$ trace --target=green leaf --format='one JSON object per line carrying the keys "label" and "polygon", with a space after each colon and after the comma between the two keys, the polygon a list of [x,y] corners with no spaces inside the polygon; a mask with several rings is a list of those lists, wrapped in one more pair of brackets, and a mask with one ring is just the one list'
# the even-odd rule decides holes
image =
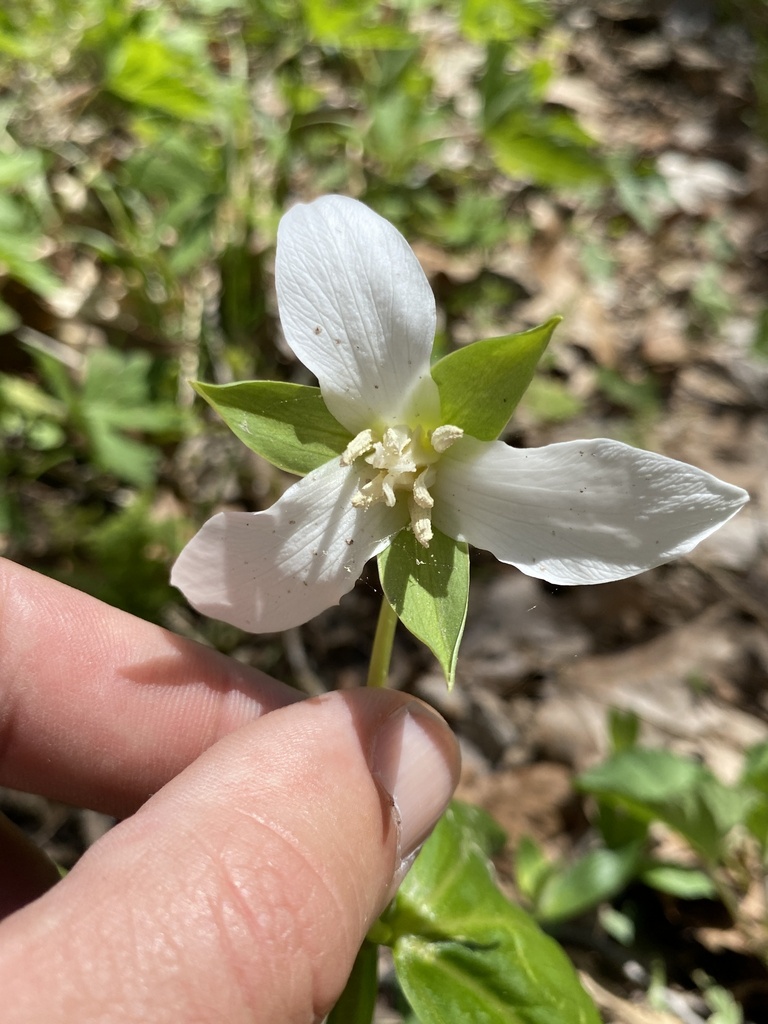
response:
{"label": "green leaf", "polygon": [[644,844],[640,841],[618,850],[600,849],[589,852],[572,864],[550,873],[540,890],[535,908],[537,919],[551,923],[576,916],[604,901],[611,899],[624,889],[636,874]]}
{"label": "green leaf", "polygon": [[85,409],[83,413],[83,421],[91,443],[94,462],[103,470],[115,474],[118,478],[141,487],[150,486],[154,481],[159,454],[156,450],[113,430],[108,413],[103,407],[98,409]]}
{"label": "green leaf", "polygon": [[407,629],[428,646],[440,663],[449,686],[453,686],[458,650],[466,618],[469,588],[469,560],[467,544],[452,540],[436,530],[428,548],[423,548],[410,529],[403,529],[378,557],[380,578],[387,599]]}
{"label": "green leaf", "polygon": [[758,841],[764,851],[768,851],[768,800],[762,794],[752,806],[745,819],[745,825]]}
{"label": "green leaf", "polygon": [[614,850],[638,840],[645,839],[648,834],[650,824],[649,820],[639,818],[610,799],[603,799],[599,797],[596,800],[597,809],[596,824],[606,845]]}
{"label": "green leaf", "polygon": [[597,916],[600,925],[611,937],[624,946],[634,946],[636,933],[635,923],[632,917],[616,909],[609,904],[604,904],[598,909]]}
{"label": "green leaf", "polygon": [[721,855],[723,840],[734,825],[745,819],[755,798],[753,794],[723,785],[704,765],[663,750],[635,747],[621,752],[582,775],[578,781],[579,787],[607,802],[615,803],[642,821],[661,820],[678,832],[708,861],[717,861]]}
{"label": "green leaf", "polygon": [[474,843],[478,846],[487,857],[493,857],[502,852],[506,844],[508,837],[504,829],[489,813],[479,806],[470,804],[456,803],[454,809],[459,816],[463,828],[471,831]]}
{"label": "green leaf", "polygon": [[671,895],[686,899],[709,899],[717,897],[717,889],[712,880],[707,874],[700,870],[671,863],[655,863],[639,873],[639,877],[642,882],[650,887]]}
{"label": "green leaf", "polygon": [[482,840],[478,843],[475,820],[467,807],[453,802],[424,847],[383,919],[389,930],[397,977],[421,1024],[567,1024],[598,1024],[599,1018],[562,949],[519,907],[509,902],[498,888]]}
{"label": "green leaf", "polygon": [[18,198],[0,188],[0,265],[4,265],[4,273],[14,278],[47,299],[62,286],[57,278],[41,260],[41,254],[47,243],[39,218]]}
{"label": "green leaf", "polygon": [[65,418],[66,410],[64,404],[52,397],[32,383],[21,377],[17,377],[12,375],[0,374],[0,408],[11,407],[17,410],[26,417],[31,418],[42,417],[49,418],[60,422]]}
{"label": "green leaf", "polygon": [[561,318],[554,317],[542,325],[521,333],[476,342],[447,355],[433,366],[431,372],[440,392],[442,421],[461,427],[469,435],[480,440],[494,440],[501,433],[533,377],[536,366]]}
{"label": "green leaf", "polygon": [[92,350],[88,357],[85,380],[81,391],[73,401],[72,410],[74,421],[86,432],[92,448],[94,460],[102,469],[115,474],[119,478],[139,486],[149,486],[154,480],[160,451],[126,434],[139,432],[180,436],[184,425],[184,415],[173,403],[156,399],[150,383],[153,361],[148,353],[140,351],[123,353],[115,349],[106,348]]}
{"label": "green leaf", "polygon": [[4,334],[9,333],[17,328],[21,323],[21,318],[14,309],[0,299],[0,334]]}
{"label": "green leaf", "polygon": [[543,110],[538,103],[529,110],[517,109],[505,115],[487,131],[487,139],[492,158],[501,171],[513,178],[528,180],[544,186],[574,188],[607,183],[608,175],[604,164],[595,147],[594,140],[581,129],[573,117],[566,111]]}
{"label": "green leaf", "polygon": [[[407,30],[395,24],[388,24],[382,14],[382,8],[373,0],[352,1],[348,0],[302,0],[302,8],[306,19],[308,35],[313,42],[319,42],[349,49],[395,49],[413,44],[413,39]],[[388,11],[391,22],[395,9]]]}
{"label": "green leaf", "polygon": [[213,385],[193,381],[193,387],[219,414],[228,426],[242,442],[280,469],[302,476],[343,453],[352,436],[328,411],[318,388],[289,383],[268,381],[251,381],[225,385]]}
{"label": "green leaf", "polygon": [[206,91],[204,72],[208,70],[198,57],[169,46],[163,40],[128,34],[114,52],[109,62],[106,85],[111,92],[136,105],[155,109],[182,120],[203,122],[214,119],[215,109]]}
{"label": "green leaf", "polygon": [[752,786],[762,792],[768,794],[768,743],[759,743],[746,750],[741,779],[741,784]]}
{"label": "green leaf", "polygon": [[463,0],[461,11],[461,32],[474,42],[485,42],[491,40],[501,41],[509,45],[511,41],[525,38],[546,24],[550,17],[546,4],[538,0],[467,0]]}
{"label": "green leaf", "polygon": [[572,393],[565,382],[540,375],[533,379],[521,402],[521,407],[538,423],[556,423],[569,420],[583,411],[585,403],[582,399]]}
{"label": "green leaf", "polygon": [[636,745],[639,733],[640,724],[638,716],[633,711],[627,711],[617,708],[611,708],[609,711],[608,726],[612,751],[618,753],[626,749],[630,749]]}
{"label": "green leaf", "polygon": [[695,788],[707,770],[700,764],[663,750],[636,747],[621,752],[582,774],[578,781],[580,788],[594,794],[621,797],[638,805],[655,808],[676,799]]}
{"label": "green leaf", "polygon": [[26,183],[30,178],[43,173],[43,156],[41,151],[33,148],[25,149],[16,149],[11,152],[0,152],[0,188],[7,189]]}
{"label": "green leaf", "polygon": [[515,854],[515,880],[518,889],[525,899],[532,904],[536,903],[538,895],[544,882],[554,866],[546,856],[541,847],[532,837],[525,835],[520,838]]}

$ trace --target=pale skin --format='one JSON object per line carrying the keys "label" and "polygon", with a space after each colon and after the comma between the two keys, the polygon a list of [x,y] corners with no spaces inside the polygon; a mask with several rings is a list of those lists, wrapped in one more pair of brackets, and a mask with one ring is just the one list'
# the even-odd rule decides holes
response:
{"label": "pale skin", "polygon": [[[9,562],[0,559],[0,784],[116,815],[124,820],[89,851],[64,881],[9,823],[0,824],[0,986],[7,1024],[121,1024],[131,1022],[296,1024],[321,1020],[341,992],[363,936],[392,894],[400,860],[429,832],[459,776],[457,745],[442,720],[408,695],[383,690],[334,693],[310,701],[269,677]],[[416,721],[420,747],[410,762],[411,739],[400,720]],[[402,827],[397,826],[391,812],[391,790],[402,794]],[[422,800],[417,768],[423,768],[427,794]]]}

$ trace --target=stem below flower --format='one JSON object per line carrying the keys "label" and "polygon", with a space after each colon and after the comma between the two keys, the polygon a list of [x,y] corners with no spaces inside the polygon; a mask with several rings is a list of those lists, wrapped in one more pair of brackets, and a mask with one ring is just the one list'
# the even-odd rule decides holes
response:
{"label": "stem below flower", "polygon": [[373,1018],[378,991],[377,980],[377,946],[365,940],[359,952],[351,974],[343,993],[326,1020],[326,1024],[371,1024]]}
{"label": "stem below flower", "polygon": [[[378,960],[378,943],[366,939],[358,953],[352,972],[342,995],[326,1020],[326,1024],[371,1024],[378,992],[377,964]],[[385,596],[383,596],[372,649],[367,682],[368,687],[385,687],[388,680],[397,615]]]}
{"label": "stem below flower", "polygon": [[387,683],[389,673],[395,630],[397,622],[397,614],[384,595],[382,602],[372,649],[367,682],[368,687],[384,687]]}

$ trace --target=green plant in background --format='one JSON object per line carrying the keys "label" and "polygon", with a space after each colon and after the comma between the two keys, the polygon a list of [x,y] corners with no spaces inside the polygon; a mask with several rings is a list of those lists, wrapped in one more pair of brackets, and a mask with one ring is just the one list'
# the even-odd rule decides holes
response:
{"label": "green plant in background", "polygon": [[[642,927],[630,904],[623,904],[621,896],[630,884],[638,883],[681,900],[721,900],[738,927],[742,918],[741,902],[750,884],[760,884],[754,865],[762,876],[768,861],[768,744],[760,743],[747,751],[740,777],[732,786],[723,783],[700,761],[660,749],[643,746],[638,741],[639,721],[634,715],[613,710],[610,719],[612,750],[607,759],[581,775],[576,785],[593,800],[597,846],[573,861],[552,861],[531,838],[523,838],[516,852],[516,884],[536,919],[556,933],[560,924],[572,918],[599,908],[601,925],[616,940],[632,948]],[[689,851],[682,860],[660,859],[655,852],[659,828],[676,834]],[[758,858],[749,855],[750,845],[758,851]]]}

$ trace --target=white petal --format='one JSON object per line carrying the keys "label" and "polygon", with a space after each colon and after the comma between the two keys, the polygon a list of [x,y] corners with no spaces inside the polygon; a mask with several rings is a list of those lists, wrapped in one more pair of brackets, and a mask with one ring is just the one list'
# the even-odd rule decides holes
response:
{"label": "white petal", "polygon": [[535,449],[514,449],[501,442],[483,442],[463,437],[441,459],[432,493],[435,500],[433,523],[445,534],[487,550],[530,575],[561,585],[604,582],[629,577],[687,552],[734,515],[749,498],[746,492],[687,464],[606,439],[561,443]]}
{"label": "white petal", "polygon": [[295,205],[282,219],[278,231],[276,282],[281,321],[286,340],[297,356],[317,377],[329,411],[354,434],[368,427],[394,426],[403,421],[404,411],[410,423],[420,412],[431,419],[439,416],[439,395],[429,373],[436,318],[434,298],[422,268],[402,235],[389,223],[361,203],[343,196],[324,196],[309,205]]}
{"label": "white petal", "polygon": [[406,511],[378,505],[368,510],[354,509],[350,501],[357,485],[357,474],[334,459],[297,482],[269,509],[260,513],[222,512],[210,519],[183,549],[172,570],[171,580],[199,612],[252,632],[273,632],[299,625],[340,600],[353,587],[364,566],[408,520]]}

